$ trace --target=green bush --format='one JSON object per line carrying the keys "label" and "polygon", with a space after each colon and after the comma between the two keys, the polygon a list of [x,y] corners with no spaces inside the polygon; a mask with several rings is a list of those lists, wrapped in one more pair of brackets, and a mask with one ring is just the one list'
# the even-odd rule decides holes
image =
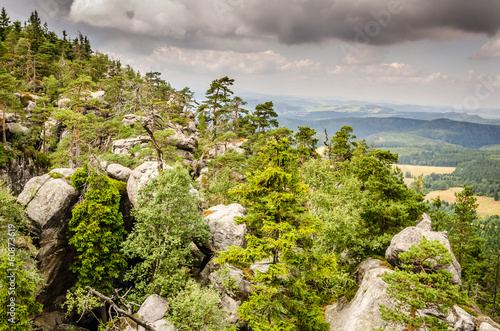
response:
{"label": "green bush", "polygon": [[231,326],[228,321],[228,315],[223,308],[219,305],[220,296],[213,288],[202,288],[194,282],[190,281],[183,290],[179,292],[177,296],[170,301],[170,305],[166,315],[167,320],[173,323],[177,330],[196,331],[215,331],[232,329],[236,330],[235,326]]}

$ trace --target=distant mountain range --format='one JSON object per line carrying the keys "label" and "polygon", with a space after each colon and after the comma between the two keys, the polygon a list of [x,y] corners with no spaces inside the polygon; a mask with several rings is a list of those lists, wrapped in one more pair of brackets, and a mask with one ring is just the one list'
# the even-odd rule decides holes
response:
{"label": "distant mountain range", "polygon": [[490,145],[500,145],[500,109],[478,109],[472,114],[458,111],[451,107],[441,107],[367,102],[367,101],[279,96],[274,96],[248,93],[241,96],[248,102],[247,109],[253,109],[259,103],[272,100],[274,104],[274,109],[279,115],[280,125],[296,131],[298,126],[308,126],[316,130],[322,142],[325,128],[331,138],[343,125],[351,126],[354,130],[353,134],[359,139],[368,138],[376,142],[378,136],[389,133],[399,133],[462,146],[475,149]]}
{"label": "distant mountain range", "polygon": [[280,125],[296,130],[298,126],[308,126],[316,130],[321,138],[324,136],[324,130],[326,129],[330,137],[344,125],[350,126],[354,129],[353,133],[359,139],[370,137],[372,139],[376,141],[375,135],[385,133],[403,133],[462,146],[470,148],[479,148],[489,145],[496,145],[500,144],[500,125],[491,125],[449,120],[450,119],[437,119],[429,121],[403,118],[345,118],[325,120],[318,120],[308,121],[304,120],[279,117]]}

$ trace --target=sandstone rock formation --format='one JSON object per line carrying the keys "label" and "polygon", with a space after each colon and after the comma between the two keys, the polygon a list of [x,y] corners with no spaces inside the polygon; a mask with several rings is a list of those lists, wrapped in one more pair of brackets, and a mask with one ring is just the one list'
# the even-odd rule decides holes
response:
{"label": "sandstone rock formation", "polygon": [[[432,231],[431,221],[429,216],[424,213],[418,225],[406,228],[396,235],[393,238],[389,247],[386,251],[385,257],[388,262],[395,266],[399,266],[400,262],[398,258],[399,253],[407,251],[412,245],[418,245],[424,235],[428,240],[438,240],[444,244],[447,249],[451,252],[450,244],[446,232],[440,232]],[[452,283],[456,285],[462,285],[461,276],[461,267],[452,252],[452,257],[453,261],[451,265],[441,267],[452,273]]]}
{"label": "sandstone rock formation", "polygon": [[387,285],[382,279],[382,275],[386,272],[392,272],[382,261],[373,259],[367,259],[358,266],[358,277],[360,284],[359,288],[354,298],[349,303],[344,298],[331,305],[326,307],[325,314],[325,320],[330,323],[330,331],[345,331],[374,330],[380,328],[383,330],[398,330],[391,326],[380,318],[379,304],[390,305],[390,301],[385,291]]}
{"label": "sandstone rock formation", "polygon": [[71,247],[68,247],[66,235],[68,222],[71,217],[71,209],[78,199],[79,192],[64,178],[74,173],[73,169],[53,169],[49,174],[33,178],[29,181],[17,199],[19,203],[26,204],[26,213],[32,224],[32,231],[38,239],[40,247],[37,258],[40,262],[39,269],[47,286],[37,299],[44,304],[50,304],[59,296],[64,294],[73,284],[73,274],[68,270],[74,259],[74,253]]}

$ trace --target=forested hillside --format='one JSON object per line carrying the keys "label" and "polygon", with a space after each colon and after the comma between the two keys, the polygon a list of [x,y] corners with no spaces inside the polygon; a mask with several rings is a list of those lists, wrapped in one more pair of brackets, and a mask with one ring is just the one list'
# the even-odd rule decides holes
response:
{"label": "forested hillside", "polygon": [[[378,312],[388,329],[428,325],[448,326],[448,322],[437,317],[415,318],[415,310],[430,306],[448,313],[456,303],[471,313],[496,317],[500,312],[497,301],[500,280],[497,218],[479,221],[471,187],[459,194],[453,212],[445,213],[439,200],[430,208],[424,202],[422,189],[405,186],[401,171],[392,167],[399,155],[373,147],[355,137],[352,126],[344,125],[324,136],[325,155],[318,155],[316,129],[301,125],[295,132],[280,125],[271,99],[248,110],[245,101],[231,90],[238,83],[228,77],[214,79],[199,102],[188,87],[177,91],[157,72],[142,73],[92,49],[90,40],[81,33],[75,38],[50,31],[34,11],[26,23],[12,22],[4,9],[0,15],[0,101],[2,109],[0,168],[4,183],[0,183],[0,330],[48,329],[49,314],[60,314],[60,329],[121,330],[140,325],[151,331],[167,325],[152,326],[152,322],[168,323],[169,330],[329,330],[335,327],[324,319],[327,305],[352,299],[357,290],[358,264],[368,258],[383,259],[393,237],[407,227],[413,227],[425,211],[433,217],[434,230],[447,230],[451,249],[461,265],[460,282],[451,283],[451,273],[436,267],[436,261],[448,266],[453,257],[443,243],[425,240],[408,250],[403,264],[393,274],[399,277],[417,279],[417,288],[427,292],[422,306],[400,304],[397,313],[387,306]],[[146,321],[137,309],[152,297],[169,307],[154,321]],[[394,299],[416,294],[415,287],[398,290],[398,280],[385,275]],[[422,124],[395,118],[389,126],[403,124],[420,129]],[[479,126],[485,136],[496,137],[497,126]],[[458,167],[456,173],[475,178],[468,168]],[[497,176],[493,166],[488,176]]]}

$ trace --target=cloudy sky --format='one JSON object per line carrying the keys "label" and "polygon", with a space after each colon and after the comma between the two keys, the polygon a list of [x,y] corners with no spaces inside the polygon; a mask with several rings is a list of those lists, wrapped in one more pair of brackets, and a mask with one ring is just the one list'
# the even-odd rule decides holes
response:
{"label": "cloudy sky", "polygon": [[281,95],[314,96],[448,106],[471,113],[480,108],[500,108],[500,1],[494,0],[172,0],[0,0],[12,19],[25,21],[32,10],[37,10],[50,29],[60,33],[64,29],[73,37],[80,31],[89,37],[93,48],[134,67],[142,72],[159,71],[176,88],[188,86],[195,90],[205,90],[212,80],[226,75],[235,79],[234,90]]}

